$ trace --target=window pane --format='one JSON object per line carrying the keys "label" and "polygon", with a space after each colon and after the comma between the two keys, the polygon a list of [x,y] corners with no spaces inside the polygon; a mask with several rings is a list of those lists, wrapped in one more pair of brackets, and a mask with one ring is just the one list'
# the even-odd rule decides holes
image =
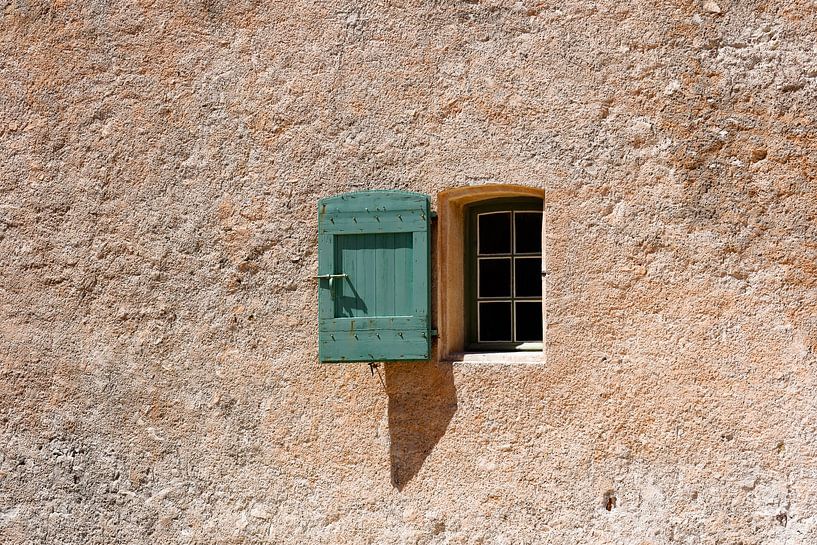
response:
{"label": "window pane", "polygon": [[479,303],[479,342],[505,341],[512,341],[512,308],[510,302],[489,302],[485,303]]}
{"label": "window pane", "polygon": [[516,302],[516,341],[539,342],[543,340],[543,325],[542,304],[538,300],[537,302]]}
{"label": "window pane", "polygon": [[537,257],[534,258],[516,258],[515,263],[515,297],[541,297],[542,293],[541,258]]}
{"label": "window pane", "polygon": [[515,214],[516,242],[515,253],[542,253],[542,222],[543,214],[540,212],[518,212]]}
{"label": "window pane", "polygon": [[482,214],[478,216],[479,246],[478,251],[480,255],[489,254],[506,254],[511,253],[511,215],[508,211],[503,213],[498,213]]}
{"label": "window pane", "polygon": [[511,297],[511,258],[478,259],[479,270],[478,285],[478,297],[482,298],[487,297]]}

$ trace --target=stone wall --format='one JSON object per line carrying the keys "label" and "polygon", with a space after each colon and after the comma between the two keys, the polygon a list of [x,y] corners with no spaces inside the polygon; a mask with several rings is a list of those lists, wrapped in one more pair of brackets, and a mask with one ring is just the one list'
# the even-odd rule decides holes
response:
{"label": "stone wall", "polygon": [[[0,4],[0,476],[0,542],[11,544],[273,543],[414,544],[805,544],[817,542],[817,49],[817,5],[809,1],[534,1],[135,2],[7,0]],[[545,365],[387,364],[373,377],[366,366],[317,364],[316,201],[322,196],[370,187],[428,192],[487,183],[519,184],[546,188],[548,345]]]}

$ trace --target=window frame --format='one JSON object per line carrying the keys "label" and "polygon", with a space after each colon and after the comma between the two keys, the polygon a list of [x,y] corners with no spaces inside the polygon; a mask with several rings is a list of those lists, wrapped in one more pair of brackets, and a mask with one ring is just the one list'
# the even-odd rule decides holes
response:
{"label": "window frame", "polygon": [[[480,342],[478,335],[478,307],[479,301],[478,292],[478,234],[477,223],[479,215],[500,212],[510,212],[512,216],[516,212],[542,212],[544,222],[544,200],[538,197],[526,196],[502,197],[476,201],[463,207],[464,221],[464,277],[463,281],[465,305],[464,312],[465,334],[465,350],[475,352],[543,352],[543,341],[535,342],[506,341],[498,342]],[[511,277],[512,288],[510,298],[513,313],[515,312],[514,305],[517,300],[513,286],[515,285],[515,269],[513,265],[516,254],[513,237],[512,246],[509,256],[512,264]],[[544,260],[544,240],[538,256]],[[544,305],[544,292],[539,298],[540,307]],[[525,254],[532,257],[538,254]],[[512,230],[516,228],[512,224]]]}

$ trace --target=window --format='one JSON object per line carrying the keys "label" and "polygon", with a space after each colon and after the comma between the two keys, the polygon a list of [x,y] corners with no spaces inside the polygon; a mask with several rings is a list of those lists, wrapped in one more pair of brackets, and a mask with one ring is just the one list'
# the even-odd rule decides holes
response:
{"label": "window", "polygon": [[403,191],[365,191],[331,196],[321,200],[318,207],[318,256],[319,358],[321,362],[427,361],[432,359],[497,363],[545,363],[543,336],[544,325],[543,228],[544,191],[536,187],[502,184],[454,188],[437,194],[437,221],[432,223],[431,196]]}
{"label": "window", "polygon": [[467,348],[471,350],[541,350],[543,337],[542,298],[542,238],[543,204],[541,199],[529,198],[506,198],[479,202],[466,208],[465,258],[466,262],[465,273],[467,328]]}
{"label": "window", "polygon": [[[438,220],[434,230],[434,299],[436,326],[440,333],[437,342],[437,353],[441,360],[487,363],[545,363],[544,338],[545,309],[544,246],[544,211],[545,191],[539,187],[507,184],[490,184],[453,188],[437,194]],[[501,251],[484,248],[483,255],[478,255],[478,236],[476,214],[492,212],[510,214],[511,222],[506,223],[508,234],[503,240],[511,240],[512,246]],[[494,322],[495,327],[504,328],[504,338],[511,340],[479,342],[477,310],[481,301],[486,310],[496,308],[485,304],[505,302],[498,310],[504,310],[504,322]],[[480,257],[487,261],[482,279],[494,280],[481,297],[477,297],[477,261]],[[504,223],[501,217],[488,218],[484,226],[491,237],[497,234],[489,228],[490,218]],[[493,298],[490,293],[501,288],[505,290]],[[499,273],[507,277],[500,287]],[[494,258],[503,258],[506,262],[489,262]],[[513,335],[507,334],[509,327]]]}

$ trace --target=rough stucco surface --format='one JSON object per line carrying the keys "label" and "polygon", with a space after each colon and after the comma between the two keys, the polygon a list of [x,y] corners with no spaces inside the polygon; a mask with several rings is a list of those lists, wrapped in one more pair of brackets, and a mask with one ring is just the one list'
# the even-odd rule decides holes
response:
{"label": "rough stucco surface", "polygon": [[[578,544],[805,544],[817,542],[817,288],[817,3],[804,1],[554,2],[93,2],[6,0],[0,8],[0,540],[5,544],[176,543]],[[365,365],[321,366],[316,363],[316,200],[323,195],[366,188],[402,188],[434,194],[446,188],[497,182],[546,187],[548,344],[546,364],[387,364],[373,378]]]}

